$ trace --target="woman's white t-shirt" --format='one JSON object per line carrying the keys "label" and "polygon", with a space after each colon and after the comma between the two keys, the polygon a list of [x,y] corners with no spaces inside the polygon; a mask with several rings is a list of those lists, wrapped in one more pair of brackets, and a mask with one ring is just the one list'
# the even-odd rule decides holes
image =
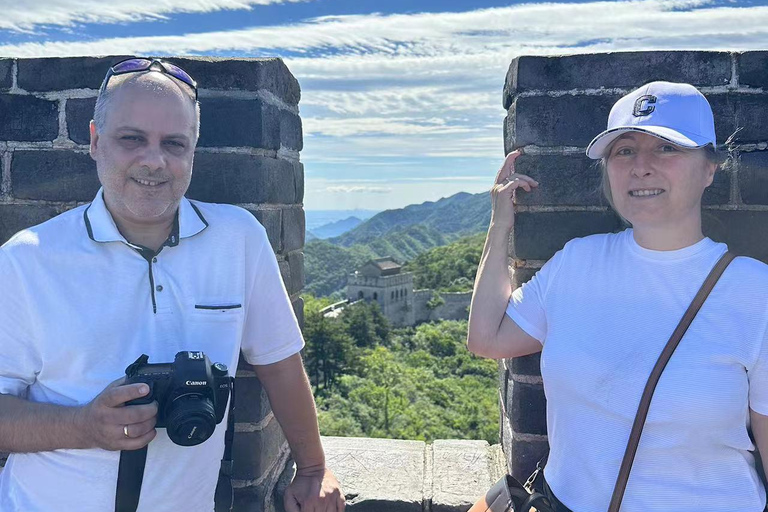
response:
{"label": "woman's white t-shirt", "polygon": [[[707,238],[692,246],[674,251],[652,251],[637,245],[631,228],[617,234],[596,235],[570,241],[527,283],[513,293],[506,313],[526,332],[543,343],[541,370],[547,402],[547,419],[550,453],[544,475],[558,499],[575,512],[606,512],[642,392],[656,360],[709,272],[728,248]],[[765,492],[754,468],[753,445],[748,435],[749,409],[768,416],[768,265],[740,256],[731,263],[696,317],[662,375],[655,392],[621,508],[622,512],[760,512],[765,508]]]}

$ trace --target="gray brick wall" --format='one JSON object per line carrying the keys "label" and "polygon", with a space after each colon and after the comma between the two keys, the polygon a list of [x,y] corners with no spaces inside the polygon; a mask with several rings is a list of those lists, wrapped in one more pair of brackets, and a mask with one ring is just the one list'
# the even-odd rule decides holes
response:
{"label": "gray brick wall", "polygon": [[[188,198],[239,205],[249,210],[265,227],[280,264],[281,272],[299,320],[303,320],[303,302],[298,295],[304,284],[303,252],[305,225],[303,206],[304,171],[298,155],[303,145],[301,120],[298,113],[300,86],[280,59],[248,59],[187,58],[172,60],[186,69],[200,83],[201,131]],[[88,128],[99,86],[109,65],[124,57],[88,58],[0,59],[0,245],[16,232],[83,203],[91,201],[99,187],[95,166],[88,154],[89,135]],[[288,447],[260,384],[249,366],[241,364],[237,373],[237,414],[234,483],[238,511],[274,510],[274,489],[289,457]],[[6,457],[0,453],[0,468]]]}
{"label": "gray brick wall", "polygon": [[[503,105],[508,113],[503,126],[505,153],[524,146],[525,154],[518,159],[518,169],[545,184],[537,193],[520,195],[515,228],[510,241],[510,265],[515,268],[515,287],[527,281],[566,241],[578,236],[624,229],[599,192],[600,176],[592,161],[584,156],[585,148],[593,136],[605,129],[608,113],[615,99],[654,79],[696,84],[709,100],[715,113],[718,143],[722,143],[739,127],[731,163],[717,174],[714,183],[704,196],[704,234],[727,243],[734,252],[768,261],[768,141],[768,52],[679,52],[635,52],[549,57],[519,57],[511,62],[503,91]],[[500,362],[501,437],[510,470],[519,479],[527,478],[546,449],[545,401],[539,368],[539,355]]]}

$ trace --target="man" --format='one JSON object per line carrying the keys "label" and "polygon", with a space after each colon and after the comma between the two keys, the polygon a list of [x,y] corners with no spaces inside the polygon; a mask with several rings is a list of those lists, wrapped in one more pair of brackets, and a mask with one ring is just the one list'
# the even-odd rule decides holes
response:
{"label": "man", "polygon": [[124,405],[149,393],[146,384],[123,385],[120,375],[141,353],[149,354],[151,363],[170,363],[177,351],[202,351],[214,362],[225,363],[233,375],[241,349],[267,391],[275,416],[284,430],[298,473],[284,495],[287,512],[342,511],[345,503],[337,481],[325,465],[313,401],[299,353],[304,343],[264,229],[248,212],[233,206],[193,202],[183,197],[189,185],[199,125],[196,82],[179,68],[157,60],[133,59],[112,66],[101,88],[90,130],[90,148],[102,187],[91,204],[76,208],[14,236],[0,250],[0,451],[12,452],[0,477],[0,512],[114,511],[120,450],[135,450],[149,445],[138,511],[211,511],[224,443],[225,421],[218,425],[211,439],[193,447],[173,445],[164,429],[155,429],[158,404]]}

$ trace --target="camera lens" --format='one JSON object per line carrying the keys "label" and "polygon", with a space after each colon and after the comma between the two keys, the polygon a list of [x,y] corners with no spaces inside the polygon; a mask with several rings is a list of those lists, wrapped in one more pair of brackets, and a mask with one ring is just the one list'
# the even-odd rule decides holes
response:
{"label": "camera lens", "polygon": [[216,419],[213,405],[210,400],[198,394],[187,394],[179,397],[170,404],[166,417],[166,425],[168,436],[175,444],[183,446],[192,446],[197,445],[205,441],[212,435],[216,425]]}

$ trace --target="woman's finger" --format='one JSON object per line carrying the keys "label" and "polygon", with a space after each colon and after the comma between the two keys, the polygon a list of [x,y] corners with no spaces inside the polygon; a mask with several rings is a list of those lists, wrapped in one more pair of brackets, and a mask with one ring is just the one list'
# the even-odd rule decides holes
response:
{"label": "woman's finger", "polygon": [[515,172],[514,165],[515,160],[522,154],[522,149],[518,149],[508,154],[503,163],[497,174],[495,183],[500,184],[504,183],[510,175]]}

